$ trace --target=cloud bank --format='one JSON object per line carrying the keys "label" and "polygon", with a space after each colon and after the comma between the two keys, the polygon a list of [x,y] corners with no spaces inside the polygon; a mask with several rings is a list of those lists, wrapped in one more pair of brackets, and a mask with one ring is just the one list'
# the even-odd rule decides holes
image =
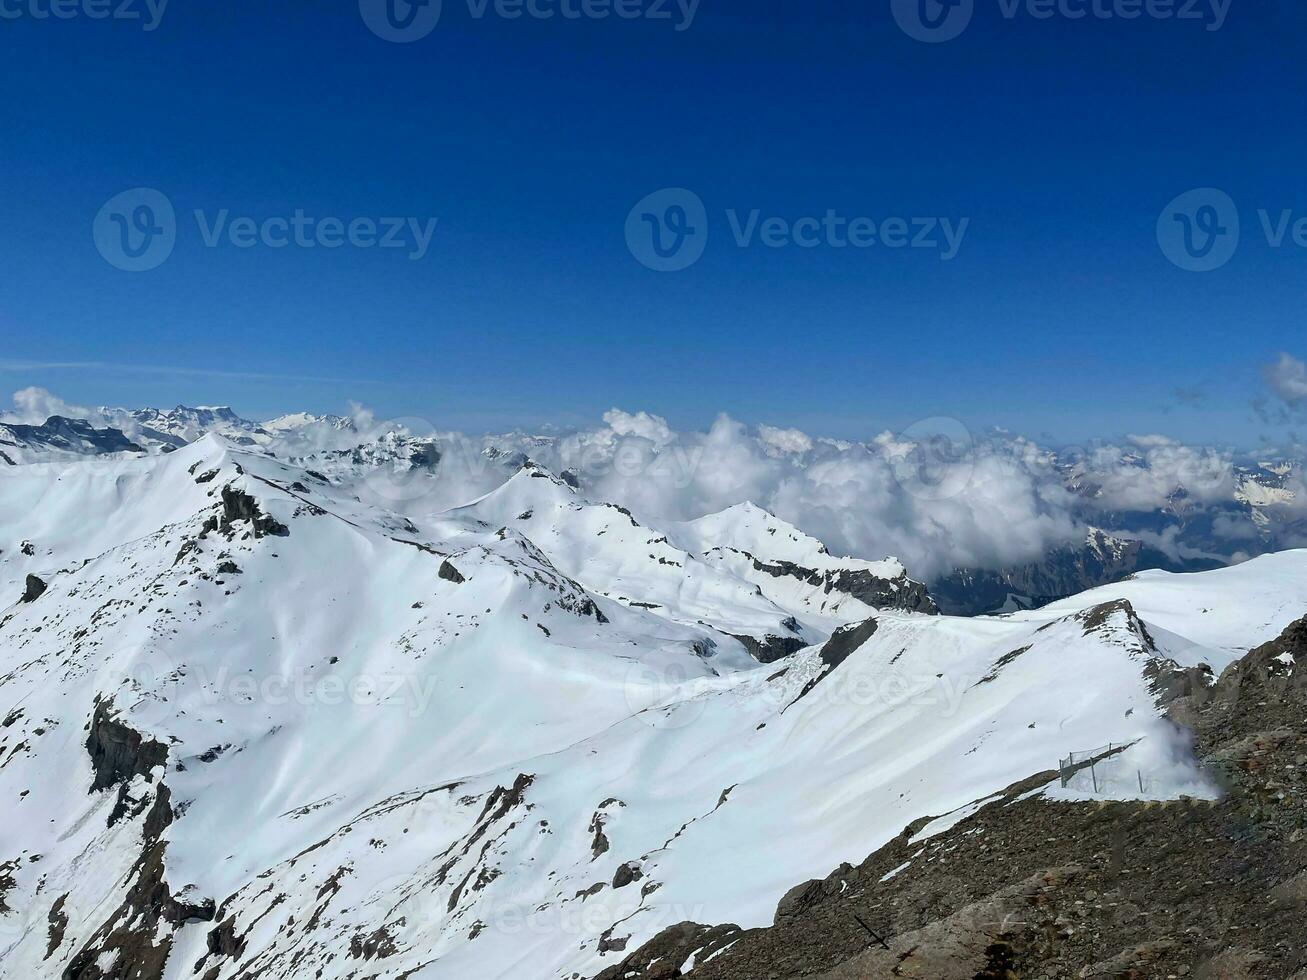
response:
{"label": "cloud bank", "polygon": [[[1267,547],[1266,527],[1257,524],[1239,496],[1251,462],[1225,450],[1188,446],[1156,434],[1133,435],[1118,443],[1051,448],[1005,432],[974,435],[954,419],[927,419],[900,432],[883,431],[862,442],[829,439],[793,428],[747,424],[721,414],[706,431],[679,431],[657,414],[613,408],[598,425],[561,434],[517,432],[480,436],[441,430],[421,419],[382,420],[355,403],[348,418],[305,422],[278,432],[269,449],[281,457],[357,464],[364,473],[396,446],[395,438],[424,440],[440,453],[440,465],[411,472],[406,451],[364,483],[377,502],[412,516],[430,515],[492,491],[528,459],[571,478],[591,497],[621,504],[651,523],[690,520],[748,500],[825,541],[833,552],[861,557],[898,556],[915,576],[930,579],[960,567],[1001,568],[1038,560],[1054,547],[1084,542],[1090,527],[1122,529],[1173,556],[1238,558]],[[29,388],[15,394],[12,421],[42,421],[50,414],[76,415],[106,424],[104,412],[76,407],[41,389]],[[1280,487],[1258,505],[1288,522],[1307,518],[1307,496],[1298,467],[1279,473]],[[1290,395],[1307,386],[1302,364],[1285,355],[1273,382]],[[1201,542],[1189,534],[1200,526]]]}

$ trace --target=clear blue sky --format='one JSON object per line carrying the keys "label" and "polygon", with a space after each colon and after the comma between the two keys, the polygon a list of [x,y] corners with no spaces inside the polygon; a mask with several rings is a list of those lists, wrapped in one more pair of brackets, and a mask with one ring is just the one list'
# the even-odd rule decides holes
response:
{"label": "clear blue sky", "polygon": [[[43,385],[79,403],[230,403],[247,414],[343,409],[346,399],[464,429],[590,421],[612,405],[661,413],[680,426],[705,425],[716,412],[852,438],[938,414],[1062,439],[1154,430],[1182,438],[1254,441],[1263,430],[1250,408],[1262,365],[1283,349],[1303,357],[1307,248],[1269,249],[1257,228],[1256,208],[1307,216],[1302,84],[1307,18],[1298,0],[1235,1],[1220,31],[1195,21],[1004,17],[1000,0],[976,0],[973,22],[957,40],[925,45],[899,30],[887,0],[703,0],[688,30],[666,21],[474,18],[464,0],[445,0],[440,24],[421,41],[388,44],[366,28],[357,3],[171,0],[153,32],[134,21],[33,18],[49,0],[2,0],[20,17],[0,20],[0,213],[0,386]],[[725,211],[776,216],[936,216],[971,220],[955,259],[924,249],[736,248]],[[206,247],[193,214],[289,218],[297,208],[316,216],[439,218],[428,255],[412,262],[403,250]],[[1211,273],[1188,273],[1167,262],[1154,235],[1160,212],[1179,193],[1207,185],[1227,191],[1241,210],[1244,240],[1230,264]],[[628,252],[623,224],[636,201],[662,187],[691,188],[706,204],[709,235],[704,257],[683,272],[654,273]],[[91,222],[110,197],[140,185],[160,190],[177,209],[176,249],[158,269],[132,274],[112,267],[95,248]]]}

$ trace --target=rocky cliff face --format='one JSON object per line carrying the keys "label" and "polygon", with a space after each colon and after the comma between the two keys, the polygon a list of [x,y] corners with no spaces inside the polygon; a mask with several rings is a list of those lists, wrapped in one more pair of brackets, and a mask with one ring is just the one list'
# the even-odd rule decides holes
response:
{"label": "rocky cliff face", "polygon": [[826,878],[797,885],[780,901],[772,927],[753,930],[679,923],[598,976],[598,980],[657,980],[685,976],[706,980],[752,980],[759,977],[877,980],[896,977],[948,980],[1015,978],[1203,978],[1207,980],[1307,980],[1307,935],[1301,927],[1307,899],[1307,628],[1306,617],[1227,668],[1212,686],[1197,685],[1171,703],[1170,716],[1186,721],[1195,753],[1225,790],[1220,800],[1078,802],[1048,798],[1039,791],[1054,784],[1055,772],[1034,773],[939,834],[929,835],[929,818],[917,821],[858,866],[842,865]]}
{"label": "rocky cliff face", "polygon": [[1016,608],[1035,608],[1098,586],[1119,582],[1140,571],[1156,569],[1179,572],[1208,570],[1223,565],[1221,561],[1200,559],[1179,561],[1140,541],[1110,535],[1098,529],[1092,529],[1083,544],[1054,548],[1038,561],[1003,569],[957,569],[931,583],[931,591],[943,612],[953,615],[974,615]]}

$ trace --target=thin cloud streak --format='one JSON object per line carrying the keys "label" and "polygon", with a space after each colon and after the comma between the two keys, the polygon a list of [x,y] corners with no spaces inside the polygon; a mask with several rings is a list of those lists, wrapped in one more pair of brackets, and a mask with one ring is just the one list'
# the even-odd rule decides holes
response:
{"label": "thin cloud streak", "polygon": [[159,365],[127,364],[93,361],[45,361],[47,362],[6,360],[0,360],[0,372],[14,373],[39,370],[104,370],[155,375],[176,375],[192,377],[208,377],[237,380],[376,385],[390,383],[373,379],[346,378],[255,372],[240,372]]}

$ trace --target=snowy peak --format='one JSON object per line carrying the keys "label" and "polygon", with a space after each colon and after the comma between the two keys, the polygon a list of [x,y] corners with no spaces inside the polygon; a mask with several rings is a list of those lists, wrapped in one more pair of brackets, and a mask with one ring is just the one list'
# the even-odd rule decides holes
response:
{"label": "snowy peak", "polygon": [[768,511],[749,501],[687,523],[681,526],[697,550],[706,552],[716,548],[730,548],[767,562],[787,562],[822,571],[860,569],[888,579],[898,578],[904,574],[904,567],[895,557],[875,561],[832,556],[825,544]]}
{"label": "snowy peak", "polygon": [[52,416],[41,425],[0,424],[0,464],[15,465],[22,462],[44,461],[125,452],[144,452],[143,448],[128,438],[121,430],[114,428],[96,428],[86,420]]}
{"label": "snowy peak", "polygon": [[179,405],[168,411],[150,408],[129,411],[110,409],[101,409],[107,416],[126,415],[131,421],[149,431],[182,443],[192,442],[209,433],[224,435],[239,444],[251,446],[263,444],[269,439],[269,433],[256,423],[240,417],[228,406],[191,407]]}
{"label": "snowy peak", "polygon": [[719,565],[752,582],[772,600],[792,609],[823,617],[834,624],[858,621],[883,608],[932,614],[937,610],[924,585],[909,578],[902,564],[892,557],[878,561],[833,557],[823,543],[753,503],[745,503],[677,527],[678,536],[707,561]]}
{"label": "snowy peak", "polygon": [[331,415],[315,415],[304,411],[281,416],[262,422],[261,427],[269,432],[278,433],[292,432],[316,426],[325,426],[340,431],[356,431],[356,426],[352,419]]}

